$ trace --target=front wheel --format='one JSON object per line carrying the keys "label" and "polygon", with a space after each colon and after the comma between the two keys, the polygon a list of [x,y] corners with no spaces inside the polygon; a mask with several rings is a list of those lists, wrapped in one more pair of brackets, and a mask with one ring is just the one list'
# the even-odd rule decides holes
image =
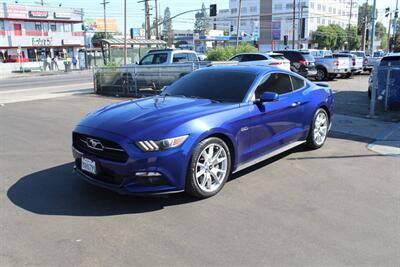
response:
{"label": "front wheel", "polygon": [[316,112],[313,118],[313,122],[312,122],[306,144],[309,148],[313,149],[317,149],[323,146],[325,142],[326,141],[330,123],[328,114],[327,113],[324,109],[320,108]]}
{"label": "front wheel", "polygon": [[326,80],[328,75],[327,71],[323,68],[317,68],[317,73],[315,77],[316,80],[318,81],[322,81]]}
{"label": "front wheel", "polygon": [[188,171],[186,183],[186,192],[191,195],[201,198],[207,198],[216,195],[223,187],[226,182],[231,170],[231,155],[228,147],[224,141],[215,137],[211,137],[200,142],[196,147],[192,155]]}

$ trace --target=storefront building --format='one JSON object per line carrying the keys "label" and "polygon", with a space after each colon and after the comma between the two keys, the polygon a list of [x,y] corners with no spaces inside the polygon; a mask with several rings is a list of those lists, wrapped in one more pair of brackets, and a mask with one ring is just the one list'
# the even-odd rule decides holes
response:
{"label": "storefront building", "polygon": [[83,48],[85,44],[84,32],[82,31],[83,15],[83,10],[59,7],[43,6],[39,5],[35,6],[3,3],[0,6],[0,61],[5,62],[15,62],[15,58],[26,61],[39,61],[48,56],[52,57],[68,58],[77,57],[79,49]]}

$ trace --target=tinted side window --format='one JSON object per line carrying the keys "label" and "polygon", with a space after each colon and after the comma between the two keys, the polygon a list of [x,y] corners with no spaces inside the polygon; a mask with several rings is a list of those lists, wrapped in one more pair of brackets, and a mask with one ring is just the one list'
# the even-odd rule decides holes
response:
{"label": "tinted side window", "polygon": [[197,56],[196,55],[192,53],[188,53],[189,62],[190,61],[198,61]]}
{"label": "tinted side window", "polygon": [[291,76],[290,76],[292,81],[293,89],[293,90],[297,90],[302,88],[305,87],[305,82],[304,80],[297,77]]}
{"label": "tinted side window", "polygon": [[188,61],[187,56],[187,54],[185,53],[177,53],[179,54],[174,54],[173,59],[173,63],[181,63],[186,62]]}
{"label": "tinted side window", "polygon": [[146,56],[141,60],[140,65],[147,65],[152,64],[154,56],[154,54],[150,54]]}
{"label": "tinted side window", "polygon": [[267,60],[267,58],[265,56],[261,55],[254,54],[252,55],[251,56],[251,60],[254,61],[258,61]]}
{"label": "tinted side window", "polygon": [[252,61],[253,59],[252,60],[252,55],[246,54],[244,55],[242,55],[242,59],[241,62]]}
{"label": "tinted side window", "polygon": [[230,61],[236,61],[241,62],[242,60],[242,55],[238,55],[230,59]]}
{"label": "tinted side window", "polygon": [[154,64],[162,64],[166,62],[167,62],[168,54],[166,53],[157,53],[159,54],[154,54],[153,63]]}
{"label": "tinted side window", "polygon": [[281,95],[287,93],[292,92],[292,84],[289,75],[281,73],[273,73],[263,82],[259,85],[256,91],[255,95],[256,99],[259,99],[262,93],[267,92],[274,92]]}

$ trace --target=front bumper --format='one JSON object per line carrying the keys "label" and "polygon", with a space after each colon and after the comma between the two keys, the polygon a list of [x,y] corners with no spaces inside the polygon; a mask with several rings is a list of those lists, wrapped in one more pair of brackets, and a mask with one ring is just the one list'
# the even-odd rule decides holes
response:
{"label": "front bumper", "polygon": [[[189,144],[185,143],[182,147],[174,149],[157,152],[142,152],[131,143],[128,148],[121,140],[119,143],[128,153],[130,158],[125,162],[119,162],[108,160],[87,152],[83,152],[77,149],[73,145],[72,152],[75,162],[74,171],[82,178],[89,183],[112,190],[121,194],[159,194],[180,192],[184,191],[185,187],[186,175],[188,159],[187,159]],[[81,169],[82,161],[82,156],[95,162],[97,172],[95,175]],[[112,134],[96,130],[96,134],[79,131],[82,133],[117,142],[117,140],[113,138]],[[144,172],[156,172],[162,175],[159,177],[143,177],[138,174]]]}

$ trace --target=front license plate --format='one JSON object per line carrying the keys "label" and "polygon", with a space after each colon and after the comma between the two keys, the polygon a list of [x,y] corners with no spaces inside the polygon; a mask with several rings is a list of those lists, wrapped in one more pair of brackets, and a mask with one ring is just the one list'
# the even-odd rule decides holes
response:
{"label": "front license plate", "polygon": [[96,164],[93,160],[83,157],[81,159],[81,169],[90,173],[96,175]]}

